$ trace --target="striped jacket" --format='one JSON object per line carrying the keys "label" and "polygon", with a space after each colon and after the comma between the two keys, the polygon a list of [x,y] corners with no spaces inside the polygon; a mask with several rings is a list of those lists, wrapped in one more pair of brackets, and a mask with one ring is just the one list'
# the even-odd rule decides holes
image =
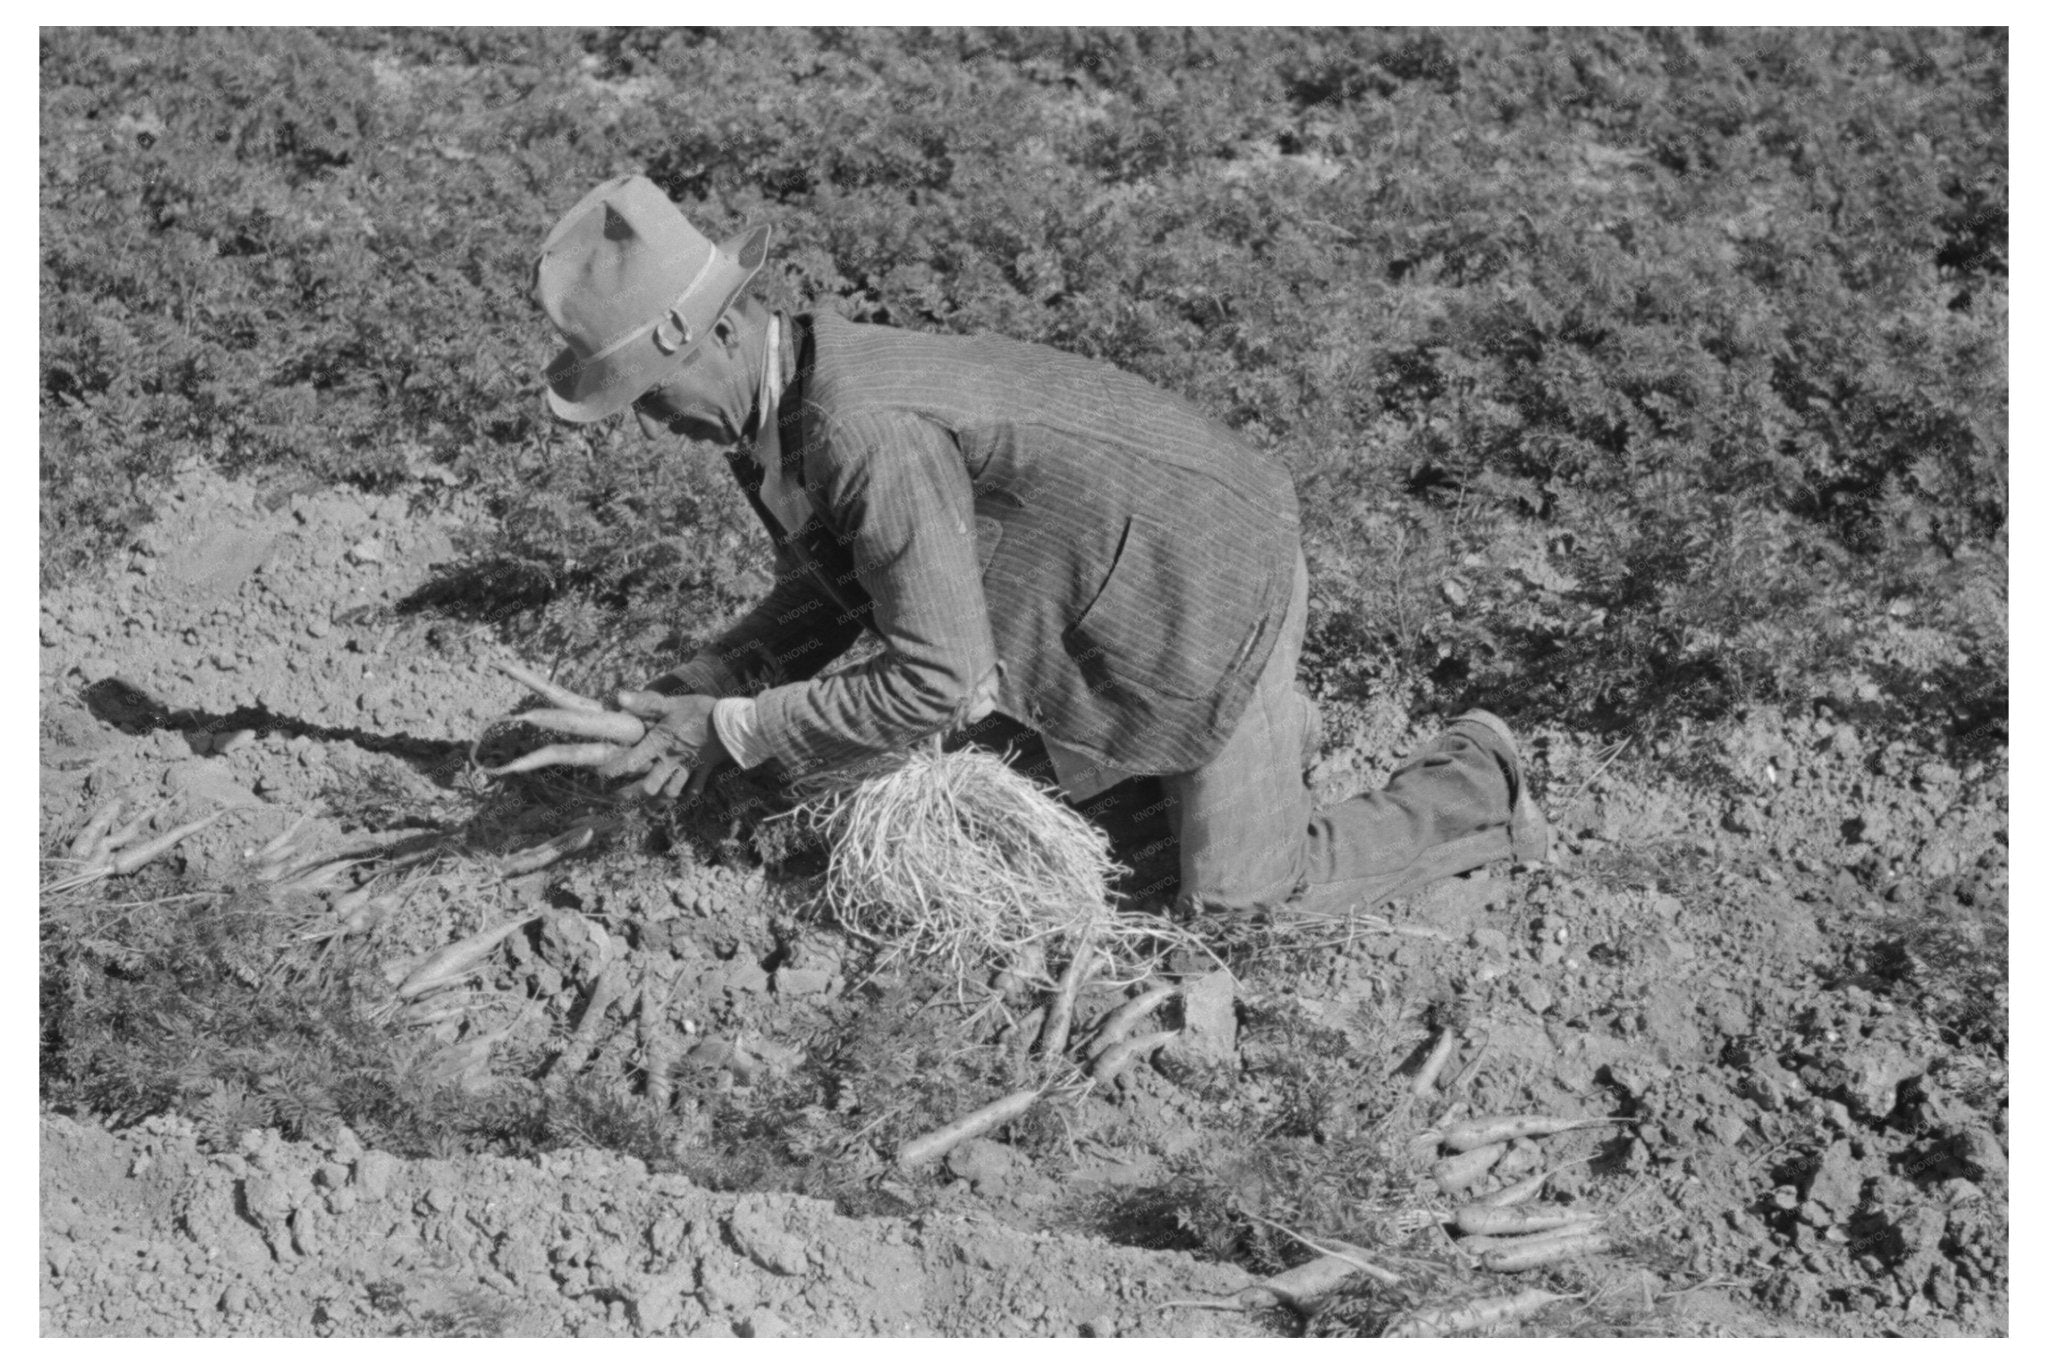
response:
{"label": "striped jacket", "polygon": [[[784,476],[800,485],[811,516],[801,527],[783,527],[761,499],[762,469],[743,451],[730,464],[777,549],[778,579],[766,598],[671,677],[698,694],[737,695],[767,684],[756,703],[761,738],[786,769],[797,773],[912,744],[984,701],[1080,754],[1129,773],[1180,772],[1203,765],[1231,734],[1271,649],[1289,601],[1298,546],[1298,506],[1288,475],[1178,397],[1106,365],[1009,339],[913,333],[824,315],[786,318],[779,430]],[[886,648],[863,664],[818,678],[867,626]]]}

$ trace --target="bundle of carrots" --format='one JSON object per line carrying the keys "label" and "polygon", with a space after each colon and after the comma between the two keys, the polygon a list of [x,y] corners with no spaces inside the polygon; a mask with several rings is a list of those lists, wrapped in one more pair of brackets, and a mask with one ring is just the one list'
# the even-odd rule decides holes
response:
{"label": "bundle of carrots", "polygon": [[224,812],[220,811],[175,826],[145,841],[136,841],[161,810],[148,808],[127,823],[114,827],[124,808],[124,799],[116,797],[91,815],[67,851],[77,870],[45,888],[45,893],[61,893],[107,877],[130,875],[168,852],[185,838],[212,824]]}
{"label": "bundle of carrots", "polygon": [[[1520,1272],[1607,1250],[1611,1246],[1596,1215],[1574,1209],[1524,1207],[1556,1171],[1554,1167],[1537,1172],[1453,1210],[1446,1219],[1461,1233],[1460,1248],[1476,1254],[1482,1267],[1497,1272]],[[1480,1185],[1507,1153],[1510,1143],[1627,1120],[1611,1118],[1572,1118],[1541,1114],[1518,1114],[1469,1119],[1448,1125],[1429,1135],[1445,1154],[1431,1170],[1432,1181],[1440,1192],[1451,1195],[1465,1194]]]}
{"label": "bundle of carrots", "polygon": [[471,759],[485,775],[495,777],[535,771],[549,767],[597,767],[644,739],[645,723],[635,716],[605,707],[600,701],[575,692],[515,663],[499,662],[499,669],[550,703],[547,707],[521,712],[499,723],[515,723],[550,731],[575,741],[548,744],[495,767],[481,761],[483,742],[494,734],[498,726],[488,726],[472,746]]}

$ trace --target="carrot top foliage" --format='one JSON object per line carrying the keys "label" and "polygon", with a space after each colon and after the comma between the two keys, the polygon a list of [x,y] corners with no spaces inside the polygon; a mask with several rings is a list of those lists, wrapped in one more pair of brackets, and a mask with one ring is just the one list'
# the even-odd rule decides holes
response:
{"label": "carrot top foliage", "polygon": [[478,500],[485,511],[440,604],[482,596],[521,610],[504,627],[642,676],[756,594],[761,543],[721,470],[620,429],[554,425],[537,396],[551,337],[525,293],[532,250],[555,216],[607,174],[648,172],[711,234],[773,221],[770,301],[931,331],[996,331],[1110,360],[1190,397],[1290,468],[1302,489],[1315,589],[1309,667],[1333,692],[1380,687],[1590,725],[1821,696],[1892,723],[1979,725],[2005,709],[2007,65],[2004,31],[1828,31],[206,31],[44,30],[40,38],[41,496],[45,580],[118,553],[180,464]]}

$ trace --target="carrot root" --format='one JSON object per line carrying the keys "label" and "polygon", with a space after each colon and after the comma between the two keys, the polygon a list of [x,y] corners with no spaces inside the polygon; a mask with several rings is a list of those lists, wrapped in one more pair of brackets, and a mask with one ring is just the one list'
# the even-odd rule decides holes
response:
{"label": "carrot root", "polygon": [[486,776],[497,777],[524,773],[554,766],[595,768],[622,754],[619,745],[597,742],[550,744],[496,768],[478,765]]}
{"label": "carrot root", "polygon": [[503,940],[538,919],[539,914],[529,914],[481,931],[428,953],[414,964],[396,987],[399,1000],[410,1000],[455,983],[489,956]]}
{"label": "carrot root", "polygon": [[177,826],[156,838],[117,855],[110,864],[113,875],[128,875],[167,852],[186,837],[212,824],[224,812],[216,811],[208,816]]}
{"label": "carrot root", "polygon": [[1598,1216],[1588,1216],[1576,1221],[1524,1234],[1465,1235],[1456,1243],[1461,1250],[1476,1255],[1498,1250],[1518,1250],[1579,1240],[1602,1230]]}
{"label": "carrot root", "polygon": [[1412,1093],[1419,1098],[1426,1098],[1434,1092],[1437,1079],[1445,1068],[1455,1051],[1458,1041],[1457,1030],[1446,1027],[1437,1039],[1429,1054],[1415,1076],[1412,1085]]}
{"label": "carrot root", "polygon": [[1504,1143],[1471,1149],[1438,1162],[1432,1169],[1432,1177],[1441,1191],[1447,1194],[1463,1192],[1479,1182],[1506,1151]]}
{"label": "carrot root", "polygon": [[592,711],[570,708],[539,708],[514,715],[514,720],[581,739],[596,740],[628,746],[639,743],[646,735],[645,723],[634,716],[618,712]]}
{"label": "carrot root", "polygon": [[152,809],[143,812],[105,837],[97,846],[94,857],[105,859],[112,853],[128,844],[141,835],[157,811]]}
{"label": "carrot root", "polygon": [[581,1070],[588,1060],[592,1046],[604,1017],[625,991],[625,970],[615,961],[600,969],[590,988],[583,1013],[567,1042],[548,1067],[548,1076],[573,1075]]}
{"label": "carrot root", "polygon": [[1483,1267],[1494,1272],[1519,1272],[1552,1264],[1562,1260],[1606,1252],[1613,1244],[1608,1236],[1588,1229],[1588,1233],[1554,1240],[1530,1238],[1531,1243],[1510,1248],[1487,1250],[1479,1260]]}
{"label": "carrot root", "polygon": [[1442,1144],[1451,1151],[1458,1152],[1524,1137],[1548,1136],[1582,1128],[1627,1121],[1616,1117],[1568,1118],[1542,1114],[1519,1114],[1473,1119],[1445,1127]]}
{"label": "carrot root", "polygon": [[1247,1292],[1257,1292],[1269,1295],[1271,1300],[1304,1313],[1311,1312],[1352,1277],[1365,1272],[1358,1263],[1339,1255],[1325,1255],[1266,1279]]}
{"label": "carrot root", "polygon": [[1524,1209],[1475,1203],[1455,1210],[1454,1221],[1460,1232],[1472,1236],[1509,1236],[1581,1226],[1598,1220],[1588,1212],[1560,1209]]}
{"label": "carrot root", "polygon": [[72,857],[84,862],[92,861],[124,805],[124,799],[117,796],[108,801],[90,816],[72,843],[69,850]]}
{"label": "carrot root", "polygon": [[1098,1029],[1087,1049],[1087,1056],[1092,1061],[1113,1046],[1125,1040],[1139,1022],[1149,1016],[1178,992],[1178,986],[1162,984],[1149,989],[1115,1009]]}
{"label": "carrot root", "polygon": [[580,824],[526,851],[501,859],[497,865],[500,876],[508,878],[528,874],[542,869],[567,856],[588,846],[599,832],[599,822],[589,822]]}
{"label": "carrot root", "polygon": [[268,841],[257,851],[257,860],[265,860],[284,855],[298,833],[312,817],[310,814],[301,814],[286,830]]}
{"label": "carrot root", "polygon": [[1094,1061],[1090,1076],[1100,1085],[1112,1081],[1140,1057],[1149,1056],[1179,1036],[1178,1030],[1161,1030],[1139,1036],[1114,1045],[1102,1052]]}
{"label": "carrot root", "polygon": [[1551,1169],[1538,1172],[1485,1196],[1478,1200],[1481,1205],[1492,1208],[1503,1209],[1511,1208],[1535,1196],[1556,1170]]}
{"label": "carrot root", "polygon": [[501,661],[496,665],[501,672],[524,685],[554,706],[575,710],[601,712],[605,709],[599,701],[575,692],[517,663]]}
{"label": "carrot root", "polygon": [[1049,1064],[1057,1064],[1065,1052],[1071,1029],[1074,1004],[1081,984],[1098,964],[1092,948],[1092,933],[1083,932],[1074,945],[1072,957],[1064,971],[1039,1040],[1041,1054]]}
{"label": "carrot root", "polygon": [[935,1131],[905,1142],[897,1151],[896,1164],[903,1169],[915,1168],[939,1157],[960,1144],[1021,1117],[1036,1103],[1043,1091],[1034,1087],[1013,1092]]}
{"label": "carrot root", "polygon": [[1502,1324],[1529,1315],[1554,1302],[1565,1300],[1571,1296],[1539,1290],[1529,1290],[1519,1294],[1475,1301],[1458,1308],[1442,1308],[1419,1311],[1391,1323],[1383,1335],[1390,1338],[1435,1337]]}

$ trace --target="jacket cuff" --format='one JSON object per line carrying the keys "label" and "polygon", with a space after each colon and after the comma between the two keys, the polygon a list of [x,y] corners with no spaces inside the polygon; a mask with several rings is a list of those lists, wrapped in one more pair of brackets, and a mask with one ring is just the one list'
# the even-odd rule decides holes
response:
{"label": "jacket cuff", "polygon": [[722,698],[716,702],[712,715],[713,726],[729,756],[744,770],[756,767],[771,755],[761,736],[761,729],[754,702],[746,698]]}

